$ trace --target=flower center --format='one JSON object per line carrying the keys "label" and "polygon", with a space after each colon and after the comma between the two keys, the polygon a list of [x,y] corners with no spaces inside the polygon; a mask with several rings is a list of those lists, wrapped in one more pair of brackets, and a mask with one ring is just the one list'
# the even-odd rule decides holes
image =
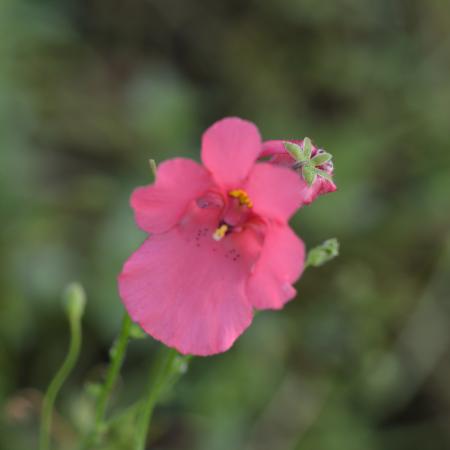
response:
{"label": "flower center", "polygon": [[237,189],[227,192],[230,197],[238,199],[241,206],[247,206],[248,208],[252,208],[253,204],[248,195],[247,192],[241,189]]}
{"label": "flower center", "polygon": [[221,241],[225,236],[233,231],[240,231],[242,226],[248,219],[251,214],[250,209],[254,206],[247,192],[242,189],[235,189],[228,192],[228,196],[232,199],[226,206],[222,216],[222,219],[219,223],[218,227],[214,232],[212,236],[215,241]]}

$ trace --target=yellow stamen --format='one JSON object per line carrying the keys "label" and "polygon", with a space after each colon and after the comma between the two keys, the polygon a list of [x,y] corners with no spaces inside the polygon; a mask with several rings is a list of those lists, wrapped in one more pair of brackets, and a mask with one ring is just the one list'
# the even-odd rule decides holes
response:
{"label": "yellow stamen", "polygon": [[219,241],[224,237],[227,232],[229,228],[228,225],[224,224],[217,228],[213,234],[213,238],[215,241]]}
{"label": "yellow stamen", "polygon": [[252,208],[253,204],[248,195],[244,190],[240,189],[237,189],[229,191],[229,196],[238,199],[241,206],[247,206],[248,208]]}

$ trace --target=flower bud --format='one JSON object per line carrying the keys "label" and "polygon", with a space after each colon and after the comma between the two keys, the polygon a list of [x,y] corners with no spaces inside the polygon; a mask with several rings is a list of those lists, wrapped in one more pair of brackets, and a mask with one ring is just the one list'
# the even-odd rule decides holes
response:
{"label": "flower bud", "polygon": [[310,266],[317,267],[322,265],[339,255],[339,243],[336,238],[332,238],[323,242],[323,243],[309,251],[307,257],[306,266]]}
{"label": "flower bud", "polygon": [[73,282],[66,287],[63,298],[64,305],[67,312],[70,318],[77,319],[79,320],[82,316],[84,312],[86,301],[85,291],[81,285],[77,282]]}

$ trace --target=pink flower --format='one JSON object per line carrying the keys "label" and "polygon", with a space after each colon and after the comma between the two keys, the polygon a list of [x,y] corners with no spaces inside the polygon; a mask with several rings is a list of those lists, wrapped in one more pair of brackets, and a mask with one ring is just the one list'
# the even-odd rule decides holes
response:
{"label": "pink flower", "polygon": [[159,164],[155,184],[135,189],[130,200],[138,226],[151,235],[126,262],[119,278],[119,292],[129,314],[148,334],[184,354],[210,355],[226,351],[251,323],[254,309],[279,309],[297,293],[291,285],[301,276],[305,257],[304,244],[288,226],[288,220],[304,201],[304,192],[299,188],[299,175],[293,170],[265,162],[256,162],[262,151],[262,142],[255,124],[236,118],[226,118],[214,124],[203,134],[201,155],[204,166],[188,159],[176,158]]}
{"label": "pink flower", "polygon": [[[296,161],[288,152],[285,146],[285,142],[291,142],[295,144],[302,145],[304,140],[289,140],[285,141],[281,140],[271,140],[263,143],[263,147],[261,155],[263,157],[271,156],[269,162],[273,164],[285,167],[295,168]],[[333,181],[327,179],[320,176],[317,176],[313,184],[309,186],[299,172],[299,188],[302,193],[303,199],[302,205],[306,205],[311,203],[319,196],[328,193],[336,191],[336,186]],[[331,176],[333,175],[333,163],[329,161],[318,167]],[[313,157],[324,151],[313,146],[311,157]]]}

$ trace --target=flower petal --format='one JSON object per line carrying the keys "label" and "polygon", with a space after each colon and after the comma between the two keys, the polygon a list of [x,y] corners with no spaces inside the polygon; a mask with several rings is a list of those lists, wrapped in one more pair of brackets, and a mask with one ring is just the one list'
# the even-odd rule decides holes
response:
{"label": "flower petal", "polygon": [[299,183],[300,185],[300,191],[302,194],[303,199],[302,202],[302,206],[307,205],[313,202],[318,196],[323,195],[327,193],[333,192],[337,190],[337,188],[333,181],[327,180],[319,175],[318,175],[313,183],[310,187],[304,179],[300,177]]}
{"label": "flower petal", "polygon": [[181,218],[191,200],[203,194],[212,183],[209,173],[199,164],[191,160],[182,158],[176,158],[160,163],[157,169],[156,182],[151,185],[135,189],[131,197],[131,205],[134,210],[136,222],[140,228],[149,233],[160,233],[166,231],[175,225]]}
{"label": "flower petal", "polygon": [[217,181],[228,187],[238,184],[247,177],[251,167],[258,157],[261,150],[261,140],[259,132],[257,128],[253,123],[234,117],[220,120],[214,124],[203,134],[202,143],[202,160],[205,166],[210,170]]}
{"label": "flower petal", "polygon": [[300,276],[304,268],[305,254],[304,244],[294,233],[289,226],[271,223],[267,226],[265,239],[261,255],[255,267],[254,273],[251,277],[249,281],[247,290],[250,302],[256,309],[281,309],[285,303],[295,297],[296,292],[292,285]]}
{"label": "flower petal", "polygon": [[[120,295],[131,317],[150,335],[184,354],[209,355],[225,351],[230,347],[236,339],[249,325],[252,319],[252,307],[249,303],[246,294],[246,282],[260,252],[261,244],[252,234],[234,233],[217,242],[212,239],[215,225],[213,220],[199,221],[188,214],[181,225],[164,234],[151,236],[127,261],[119,278],[119,287]],[[214,214],[211,210],[198,214]]]}
{"label": "flower petal", "polygon": [[302,203],[302,194],[299,188],[299,177],[297,173],[290,169],[267,163],[259,163],[254,166],[244,187],[250,198],[253,204],[253,211],[264,218],[273,218],[283,221],[287,221]]}
{"label": "flower petal", "polygon": [[271,156],[279,154],[285,155],[287,152],[283,142],[291,142],[295,144],[301,145],[303,142],[303,140],[297,140],[287,139],[285,140],[271,140],[263,142],[260,157],[264,157]]}

